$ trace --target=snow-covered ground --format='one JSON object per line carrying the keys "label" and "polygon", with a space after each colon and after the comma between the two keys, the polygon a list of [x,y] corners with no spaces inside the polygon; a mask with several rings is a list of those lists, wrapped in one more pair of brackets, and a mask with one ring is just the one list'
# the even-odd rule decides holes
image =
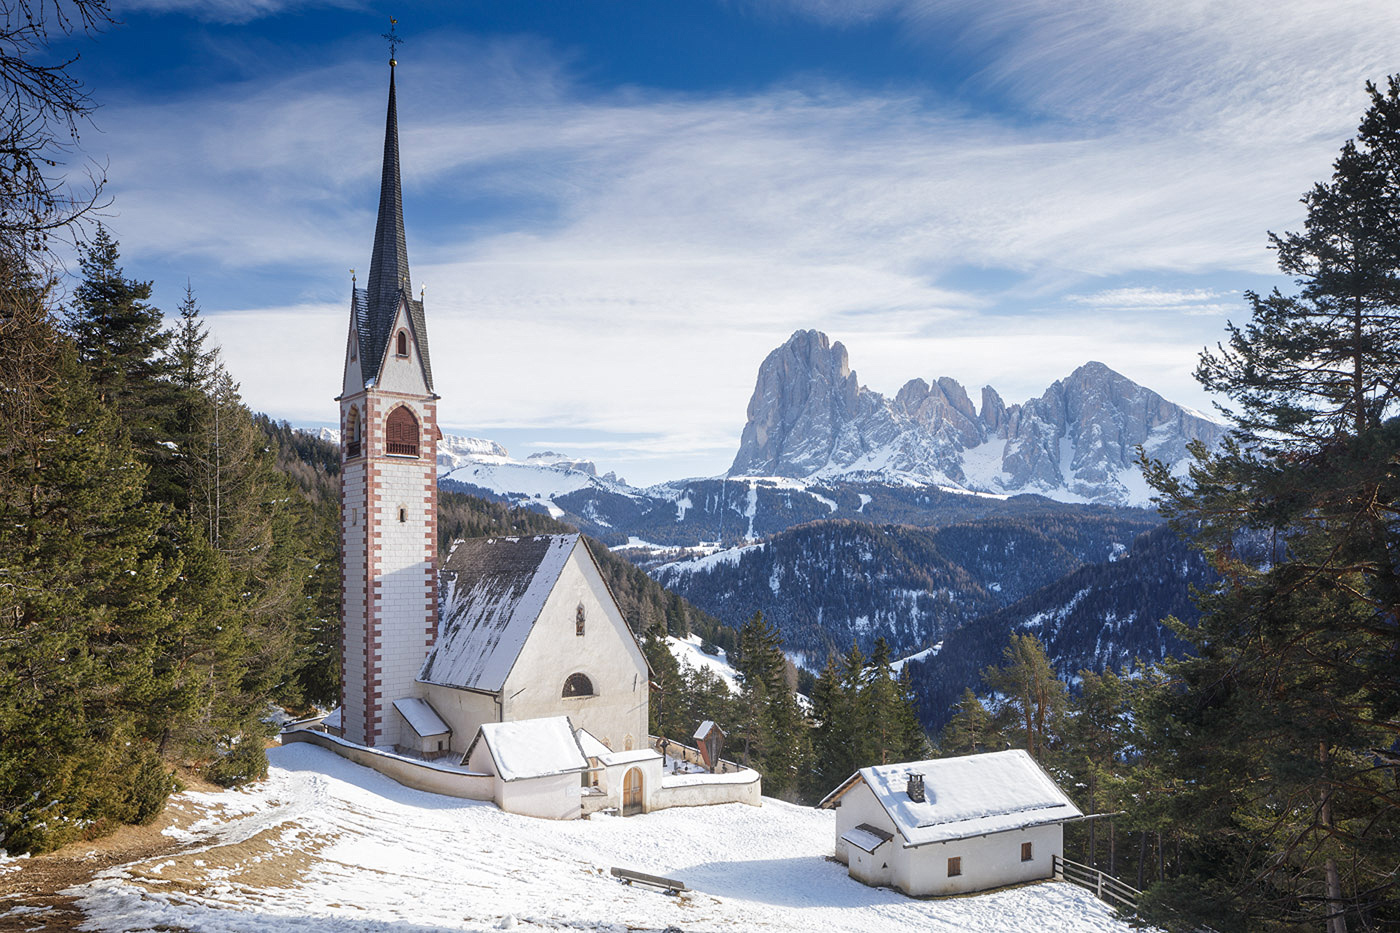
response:
{"label": "snow-covered ground", "polygon": [[[176,855],[123,865],[67,892],[77,896],[95,931],[141,931],[172,928],[200,933],[364,933],[410,933],[487,929],[751,931],[985,931],[999,933],[1125,933],[1130,929],[1087,892],[1063,883],[1046,882],[982,895],[919,901],[848,879],[845,867],[831,860],[834,814],[765,799],[761,809],[738,805],[669,810],[630,818],[596,817],[589,821],[551,822],[503,813],[491,805],[413,791],[307,743],[272,750],[270,779],[244,792],[183,795],[206,808],[208,816],[175,836],[190,845]],[[621,884],[608,873],[616,865],[682,880],[691,890],[677,896]]]}
{"label": "snow-covered ground", "polygon": [[735,694],[741,691],[737,671],[731,666],[723,649],[718,649],[718,655],[708,654],[701,650],[702,640],[700,636],[693,634],[683,639],[672,636],[667,637],[668,645],[672,653],[680,664],[695,669],[706,668],[719,677]]}

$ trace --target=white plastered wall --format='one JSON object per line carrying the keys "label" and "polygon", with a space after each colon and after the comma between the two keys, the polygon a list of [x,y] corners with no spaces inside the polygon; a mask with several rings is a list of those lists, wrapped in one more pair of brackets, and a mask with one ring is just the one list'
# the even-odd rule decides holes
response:
{"label": "white plastered wall", "polygon": [[577,772],[511,781],[501,780],[485,740],[475,744],[467,765],[470,771],[494,775],[494,801],[499,808],[506,812],[546,819],[578,819],[582,814],[581,797],[583,776]]}
{"label": "white plastered wall", "polygon": [[[504,720],[513,721],[559,715],[568,716],[574,728],[584,728],[615,751],[623,751],[630,735],[635,749],[647,744],[649,680],[646,662],[582,542],[571,553],[503,688]],[[573,673],[584,673],[592,683],[595,694],[589,697],[562,697],[564,682]],[[585,611],[585,635],[576,635],[576,611],[581,602]]]}
{"label": "white plastered wall", "polygon": [[[849,864],[850,846],[840,838],[844,833],[862,824],[868,824],[893,834],[896,838],[889,844],[898,846],[901,840],[892,820],[864,781],[859,781],[842,796],[836,809],[835,846],[835,856],[839,861]],[[887,854],[882,848],[882,854]]]}
{"label": "white plastered wall", "polygon": [[[1061,824],[1051,824],[899,850],[896,854],[894,884],[902,891],[913,896],[942,895],[980,891],[1011,884],[1046,878],[1052,876],[1052,855],[1063,855],[1063,830]],[[947,874],[947,862],[950,857],[961,857],[961,875],[949,878]],[[1024,842],[1032,842],[1033,857],[1031,861],[1021,862],[1021,849]]]}
{"label": "white plastered wall", "polygon": [[451,729],[450,749],[462,755],[476,735],[480,726],[485,723],[499,721],[495,695],[421,682],[416,685],[420,696],[427,701]]}

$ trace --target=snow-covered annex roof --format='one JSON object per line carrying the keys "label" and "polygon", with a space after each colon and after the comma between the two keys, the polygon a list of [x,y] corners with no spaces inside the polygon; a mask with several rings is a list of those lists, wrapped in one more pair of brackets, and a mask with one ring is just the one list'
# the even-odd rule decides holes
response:
{"label": "snow-covered annex roof", "polygon": [[588,770],[588,765],[567,717],[557,716],[535,719],[483,724],[462,760],[469,760],[478,743],[484,743],[496,767],[496,774],[506,782]]}
{"label": "snow-covered annex roof", "polygon": [[439,716],[429,703],[423,699],[410,697],[394,700],[393,705],[418,736],[426,738],[450,733],[451,729]]}
{"label": "snow-covered annex roof", "polygon": [[440,572],[441,588],[438,638],[423,663],[418,679],[424,682],[493,692],[500,691],[580,536],[576,534],[466,539],[456,542]]}
{"label": "snow-covered annex roof", "polygon": [[[820,802],[819,807],[829,808],[860,781],[867,785],[910,847],[1073,819],[1083,815],[1043,769],[1022,749],[958,757],[869,767],[855,773]],[[908,775],[913,772],[924,775],[925,800],[917,803],[908,796]]]}

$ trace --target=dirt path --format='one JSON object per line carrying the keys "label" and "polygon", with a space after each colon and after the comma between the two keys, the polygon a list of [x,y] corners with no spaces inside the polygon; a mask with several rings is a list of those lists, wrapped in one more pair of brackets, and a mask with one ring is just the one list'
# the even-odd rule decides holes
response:
{"label": "dirt path", "polygon": [[[92,841],[74,843],[50,854],[0,864],[0,933],[65,933],[78,930],[85,919],[73,897],[59,893],[68,888],[90,881],[101,871],[125,864],[176,854],[193,846],[162,834],[167,827],[187,827],[205,814],[203,809],[177,796],[173,798],[153,823],[146,826],[125,826],[108,836]],[[211,784],[191,789],[216,790]]]}

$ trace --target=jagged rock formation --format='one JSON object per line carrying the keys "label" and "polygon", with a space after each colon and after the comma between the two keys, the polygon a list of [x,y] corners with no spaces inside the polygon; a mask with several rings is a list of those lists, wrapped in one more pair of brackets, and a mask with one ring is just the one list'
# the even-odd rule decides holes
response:
{"label": "jagged rock formation", "polygon": [[1216,444],[1225,428],[1174,404],[1098,362],[1089,362],[1049,387],[1041,397],[1008,407],[990,385],[982,390],[980,411],[962,386],[951,378],[911,380],[891,399],[860,385],[843,345],[814,330],[799,331],[763,361],[748,409],[748,418],[730,474],[855,479],[881,473],[990,493],[1034,492],[1065,500],[1145,505],[1148,495],[1135,462],[1139,445],[1153,457],[1175,464],[1186,458],[1186,446],[1193,438]]}

